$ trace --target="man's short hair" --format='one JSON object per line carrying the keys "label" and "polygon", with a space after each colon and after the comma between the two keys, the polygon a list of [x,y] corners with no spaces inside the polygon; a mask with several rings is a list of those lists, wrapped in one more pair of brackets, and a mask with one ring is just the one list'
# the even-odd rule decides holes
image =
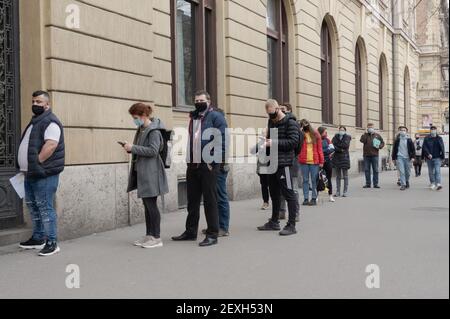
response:
{"label": "man's short hair", "polygon": [[431,125],[430,130],[437,130],[437,127],[436,126],[432,126]]}
{"label": "man's short hair", "polygon": [[50,96],[48,92],[40,90],[36,91],[32,93],[32,97],[44,96],[47,100],[50,100]]}
{"label": "man's short hair", "polygon": [[372,127],[375,125],[372,123],[368,123],[367,125],[368,127]]}
{"label": "man's short hair", "polygon": [[205,90],[199,90],[195,92],[195,96],[198,96],[205,95],[206,99],[209,101],[211,101],[211,98],[209,93]]}
{"label": "man's short hair", "polygon": [[279,106],[278,102],[274,99],[268,99],[266,102],[265,106],[267,107],[272,106],[276,108],[279,108]]}
{"label": "man's short hair", "polygon": [[400,126],[399,125],[398,130],[405,129],[406,129],[407,132],[408,130],[409,129],[405,126]]}

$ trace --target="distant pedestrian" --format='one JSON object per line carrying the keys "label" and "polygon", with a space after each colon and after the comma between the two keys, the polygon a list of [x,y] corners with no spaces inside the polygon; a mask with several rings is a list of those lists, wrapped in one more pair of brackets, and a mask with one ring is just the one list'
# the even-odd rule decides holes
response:
{"label": "distant pedestrian", "polygon": [[426,160],[428,165],[430,184],[431,182],[430,188],[433,190],[440,190],[443,188],[441,182],[441,169],[442,161],[445,160],[445,148],[444,143],[442,137],[438,135],[436,126],[432,126],[430,135],[426,137],[423,143],[423,156]]}
{"label": "distant pedestrian", "polygon": [[[312,126],[308,120],[302,120],[302,128],[304,136],[304,141],[298,159],[301,168],[303,180],[303,192],[304,198],[303,205],[313,206],[317,206],[317,199],[318,195],[317,190],[317,182],[320,168],[323,167],[325,161],[322,146],[322,140],[320,135]],[[311,182],[311,190],[312,196],[310,201],[309,197],[310,180]]]}
{"label": "distant pedestrian", "polygon": [[[336,169],[336,192],[335,196],[338,197],[342,196],[347,198],[348,194],[349,181],[348,172],[351,166],[349,150],[352,138],[348,133],[345,126],[339,126],[339,132],[332,138],[332,143],[334,147],[334,152],[332,157],[332,161],[333,165]],[[344,186],[343,193],[341,193],[341,182],[342,178],[344,182]]]}
{"label": "distant pedestrian", "polygon": [[399,133],[394,143],[392,155],[392,159],[396,165],[400,176],[400,190],[404,191],[410,187],[410,182],[409,182],[411,166],[411,162],[415,157],[415,151],[414,144],[411,138],[407,135],[408,129],[404,126],[399,126]]}
{"label": "distant pedestrian", "polygon": [[373,124],[369,123],[367,127],[367,132],[361,136],[360,142],[364,144],[363,151],[365,174],[365,186],[362,188],[371,188],[372,184],[371,177],[371,169],[373,173],[373,188],[380,188],[379,183],[379,152],[385,145],[384,141],[380,134],[376,132]]}
{"label": "distant pedestrian", "polygon": [[415,143],[414,141],[415,147],[415,161],[414,159],[415,176],[417,177],[421,176],[422,165],[423,161],[423,157],[422,153],[423,149],[423,139],[420,138],[420,135],[416,134],[415,139]]}
{"label": "distant pedestrian", "polygon": [[331,141],[329,140],[327,130],[325,127],[318,127],[318,131],[321,136],[322,140],[322,148],[324,156],[324,164],[323,168],[325,172],[327,180],[327,184],[329,199],[330,202],[335,202],[335,199],[333,197],[332,174],[333,169],[331,160],[331,156],[334,152],[334,147]]}

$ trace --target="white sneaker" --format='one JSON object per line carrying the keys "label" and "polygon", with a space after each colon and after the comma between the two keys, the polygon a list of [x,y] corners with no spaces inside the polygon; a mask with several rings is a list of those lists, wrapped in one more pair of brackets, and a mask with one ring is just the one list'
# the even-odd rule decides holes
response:
{"label": "white sneaker", "polygon": [[441,184],[437,184],[436,189],[436,190],[440,191],[438,190],[442,190],[442,188],[443,188]]}
{"label": "white sneaker", "polygon": [[330,195],[329,200],[331,202],[335,202],[335,200],[333,196],[334,195]]}
{"label": "white sneaker", "polygon": [[144,243],[143,243],[141,247],[144,248],[148,249],[149,248],[155,248],[162,247],[163,245],[163,243],[161,239],[157,239],[152,236],[150,236],[150,239]]}
{"label": "white sneaker", "polygon": [[432,184],[430,188],[430,189],[434,191],[435,189],[436,191],[436,185]]}
{"label": "white sneaker", "polygon": [[146,242],[150,239],[151,236],[143,236],[141,239],[137,240],[133,243],[134,246],[138,246],[140,247]]}

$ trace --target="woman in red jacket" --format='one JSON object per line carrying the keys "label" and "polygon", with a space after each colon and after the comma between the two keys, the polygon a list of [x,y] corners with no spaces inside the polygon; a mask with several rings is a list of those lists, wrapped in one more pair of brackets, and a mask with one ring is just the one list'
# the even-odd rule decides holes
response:
{"label": "woman in red jacket", "polygon": [[[320,167],[323,167],[324,163],[324,156],[322,148],[322,140],[320,135],[311,125],[308,120],[302,120],[301,123],[304,134],[304,141],[298,158],[303,178],[303,188],[304,200],[303,205],[316,206],[317,204],[317,183]],[[310,180],[311,180],[312,196],[311,202],[309,199]]]}

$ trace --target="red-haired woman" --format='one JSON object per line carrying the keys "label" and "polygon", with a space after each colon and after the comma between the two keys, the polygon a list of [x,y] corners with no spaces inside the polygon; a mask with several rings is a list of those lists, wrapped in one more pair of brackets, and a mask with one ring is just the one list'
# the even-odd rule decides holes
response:
{"label": "red-haired woman", "polygon": [[162,247],[163,243],[160,237],[160,213],[157,204],[157,197],[168,193],[168,184],[164,164],[160,155],[164,141],[160,131],[165,127],[159,119],[151,117],[153,110],[151,106],[142,103],[138,103],[131,106],[129,112],[132,117],[137,129],[133,144],[125,142],[123,147],[127,152],[132,154],[132,163],[129,178],[128,193],[137,189],[137,194],[138,198],[142,198],[145,209],[146,235],[141,239],[134,242],[134,246],[139,246],[145,248],[151,248]]}

